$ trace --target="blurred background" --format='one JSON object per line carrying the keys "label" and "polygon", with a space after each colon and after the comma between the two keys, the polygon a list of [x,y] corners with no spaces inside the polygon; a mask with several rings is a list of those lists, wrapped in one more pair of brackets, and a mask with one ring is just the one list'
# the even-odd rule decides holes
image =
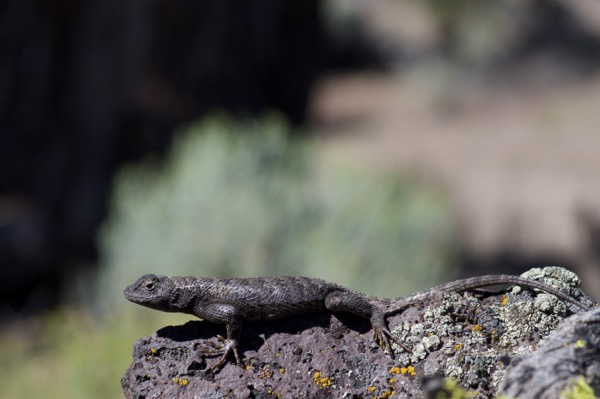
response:
{"label": "blurred background", "polygon": [[578,272],[589,295],[600,300],[600,111],[600,11],[595,0],[345,0],[227,1],[6,0],[0,6],[0,256],[3,283],[0,298],[0,384],[6,397],[121,398],[120,377],[131,362],[132,343],[167,324],[184,322],[190,317],[162,314],[125,302],[121,290],[142,274],[242,276],[302,274],[329,279],[373,295],[395,298],[453,278],[490,273],[520,273],[534,266],[561,265]]}

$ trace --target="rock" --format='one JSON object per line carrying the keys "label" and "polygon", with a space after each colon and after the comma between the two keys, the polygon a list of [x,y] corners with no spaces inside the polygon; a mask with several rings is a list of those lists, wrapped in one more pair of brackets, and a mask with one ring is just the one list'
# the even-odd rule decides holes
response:
{"label": "rock", "polygon": [[558,398],[564,389],[569,389],[582,378],[588,386],[595,390],[596,396],[600,391],[600,307],[569,318],[545,340],[544,344],[531,355],[518,359],[507,370],[506,378],[501,390],[504,395],[521,399],[545,399]]}
{"label": "rock", "polygon": [[[168,326],[141,340],[134,345],[133,362],[121,380],[127,398],[187,397],[216,398],[254,398],[387,397],[423,397],[422,377],[441,375],[455,379],[460,386],[476,393],[477,397],[486,398],[496,394],[506,375],[506,366],[515,357],[529,354],[576,309],[551,296],[526,289],[499,292],[477,291],[465,293],[439,293],[387,319],[391,330],[414,348],[410,354],[395,346],[395,359],[384,353],[372,340],[369,321],[347,314],[310,315],[269,322],[249,322],[244,325],[240,348],[246,366],[242,369],[231,360],[218,373],[206,373],[217,358],[197,354],[196,350],[218,344],[216,336],[225,333],[224,326],[201,321],[191,321],[181,326]],[[546,267],[538,277],[555,286],[560,286],[576,298],[590,303],[577,288],[579,281],[570,274],[566,276]],[[557,277],[562,281],[553,281],[551,277]]]}

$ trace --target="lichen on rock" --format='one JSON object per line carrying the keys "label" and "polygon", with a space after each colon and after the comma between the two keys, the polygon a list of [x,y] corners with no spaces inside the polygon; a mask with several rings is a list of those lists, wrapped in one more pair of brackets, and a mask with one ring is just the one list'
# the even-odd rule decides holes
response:
{"label": "lichen on rock", "polygon": [[[487,398],[497,393],[506,376],[506,368],[514,360],[534,352],[548,335],[576,310],[576,306],[568,306],[554,296],[525,289],[507,289],[495,292],[477,290],[463,293],[437,293],[388,318],[391,331],[413,348],[410,354],[393,344],[395,359],[391,358],[373,342],[368,321],[346,314],[323,314],[295,317],[273,322],[245,323],[240,349],[246,366],[242,369],[233,362],[227,364],[217,373],[206,372],[217,359],[199,355],[197,351],[213,342],[218,334],[224,334],[224,327],[201,321],[191,321],[182,326],[166,327],[148,337],[140,339],[134,347],[134,361],[121,380],[127,398],[176,397],[237,398],[254,397],[272,398],[367,397],[420,397],[424,396],[423,377],[438,375],[456,380],[457,384],[479,398]],[[563,269],[553,267],[529,271],[528,278],[537,278],[566,292],[585,303],[593,303],[579,291],[577,276]]]}

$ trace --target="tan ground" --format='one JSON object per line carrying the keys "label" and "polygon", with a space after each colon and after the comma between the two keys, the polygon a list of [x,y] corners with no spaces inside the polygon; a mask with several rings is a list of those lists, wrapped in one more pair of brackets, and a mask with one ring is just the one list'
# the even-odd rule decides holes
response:
{"label": "tan ground", "polygon": [[600,297],[600,264],[593,250],[599,251],[600,242],[591,243],[586,223],[595,222],[592,226],[600,227],[600,76],[591,80],[541,88],[513,87],[509,89],[482,87],[460,88],[449,79],[433,86],[411,73],[400,79],[397,75],[363,74],[324,80],[314,95],[312,116],[324,133],[323,140],[326,149],[353,157],[359,162],[384,168],[408,168],[442,185],[456,206],[463,229],[466,246],[473,254],[484,256],[506,250],[532,257],[547,253],[556,254],[569,261],[568,267],[575,269],[584,279],[586,289],[596,298]]}

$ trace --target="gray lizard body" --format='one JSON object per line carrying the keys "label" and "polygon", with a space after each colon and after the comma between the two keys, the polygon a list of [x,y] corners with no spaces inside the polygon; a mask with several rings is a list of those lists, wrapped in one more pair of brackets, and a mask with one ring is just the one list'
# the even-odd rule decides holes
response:
{"label": "gray lizard body", "polygon": [[344,311],[370,320],[374,337],[380,346],[388,350],[393,357],[390,340],[410,352],[409,348],[388,330],[385,320],[387,315],[401,311],[412,304],[440,292],[459,292],[487,286],[502,284],[515,284],[548,292],[583,309],[587,307],[568,295],[546,284],[516,276],[504,275],[492,275],[454,281],[400,299],[395,308],[389,309],[381,304],[390,304],[390,300],[375,298],[320,279],[305,277],[269,277],[220,279],[196,277],[171,277],[146,274],[125,289],[124,294],[129,301],[157,310],[191,314],[207,321],[226,325],[227,337],[222,348],[204,351],[200,353],[223,353],[222,357],[211,369],[216,370],[224,364],[229,353],[233,353],[238,364],[242,363],[237,349],[243,321],[275,320],[302,314]]}

